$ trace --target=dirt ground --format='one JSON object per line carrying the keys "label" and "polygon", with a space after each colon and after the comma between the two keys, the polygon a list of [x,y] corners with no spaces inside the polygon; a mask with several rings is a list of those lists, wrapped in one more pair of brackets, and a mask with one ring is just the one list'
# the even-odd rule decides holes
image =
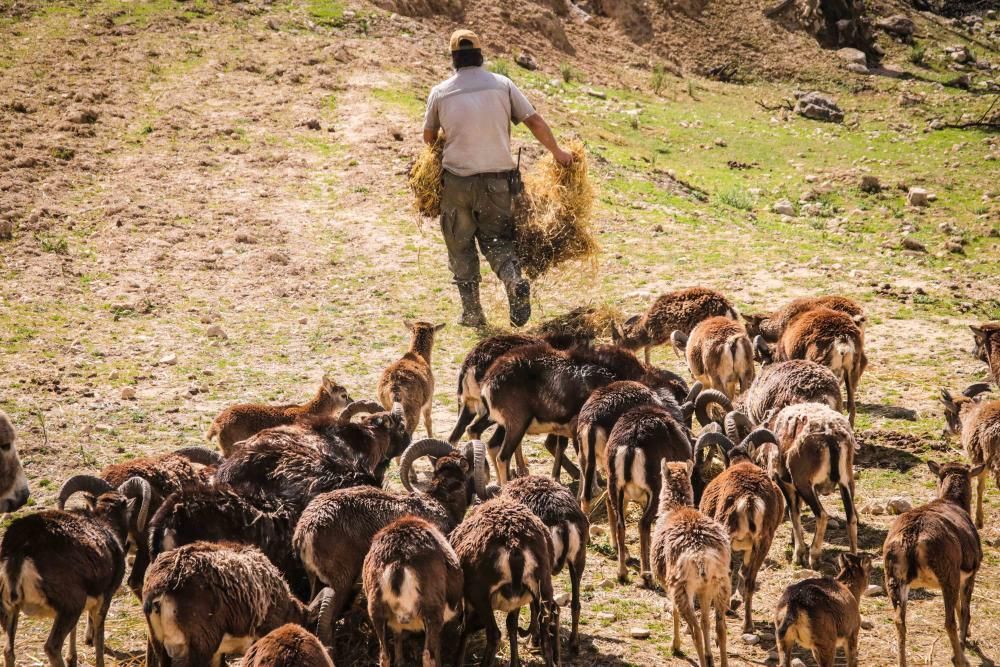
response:
{"label": "dirt ground", "polygon": [[[452,20],[404,18],[372,7],[314,0],[222,3],[120,0],[39,2],[0,0],[0,406],[12,416],[33,495],[28,510],[51,506],[65,477],[119,460],[199,443],[214,414],[233,401],[304,401],[327,370],[358,398],[371,396],[380,370],[407,347],[406,318],[447,322],[434,351],[436,435],[450,432],[456,410],[453,378],[477,333],[454,326],[460,312],[435,221],[420,220],[410,207],[404,174],[419,149],[421,102],[431,84],[449,75],[444,42]],[[862,549],[877,554],[892,518],[871,509],[898,495],[917,505],[935,496],[926,461],[960,458],[959,444],[941,437],[940,387],[958,390],[985,377],[985,367],[970,355],[969,323],[1000,318],[1000,145],[994,132],[930,128],[931,123],[979,118],[993,98],[974,87],[996,71],[973,69],[973,91],[941,85],[956,73],[943,47],[968,43],[981,60],[1000,62],[995,43],[917,15],[928,63],[915,66],[911,47],[884,40],[891,76],[846,77],[834,55],[816,51],[800,77],[837,96],[848,117],[843,127],[805,121],[779,108],[798,83],[760,78],[738,85],[657,72],[654,42],[638,48],[592,26],[566,26],[575,54],[515,29],[486,41],[497,54],[492,67],[515,78],[562,136],[577,135],[587,143],[598,197],[594,225],[602,250],[596,267],[570,266],[535,285],[535,323],[585,304],[637,313],[665,290],[701,283],[727,292],[743,312],[756,312],[803,294],[844,293],[861,301],[870,315],[866,344],[871,365],[861,383],[857,472]],[[685,635],[686,658],[670,655],[670,622],[661,592],[616,582],[613,550],[599,516],[588,556],[580,656],[564,655],[564,665],[688,665],[694,649]],[[971,664],[993,664],[1000,607],[1000,494],[990,485],[983,539],[985,557],[973,599]],[[774,645],[769,613],[785,585],[807,574],[790,564],[788,523],[784,524],[760,575],[755,644],[744,641],[736,618],[728,619],[730,664],[765,664]],[[943,665],[949,659],[940,595],[918,593],[909,607],[910,664]],[[113,664],[142,665],[146,629],[137,601],[122,591],[112,606],[107,633]],[[896,664],[896,640],[888,601],[879,596],[863,599],[862,665]],[[23,619],[17,639],[18,665],[43,665],[46,619]],[[362,646],[369,630],[355,613],[345,648],[356,663],[375,662],[376,652]],[[483,297],[492,325],[506,320],[502,288],[489,275]],[[822,571],[832,575],[847,533],[830,529]],[[920,185],[937,196],[927,209],[905,206],[905,189]],[[549,470],[549,457],[533,437],[528,454],[535,473]],[[870,196],[856,187],[862,173],[878,174],[886,190]],[[517,68],[512,57],[529,48],[543,65],[536,73]],[[682,361],[663,347],[653,361],[685,374]],[[775,216],[770,205],[788,197],[798,215]],[[842,521],[840,502],[831,495],[824,503]],[[539,154],[518,129],[529,162]],[[920,241],[925,253],[902,246],[904,236]],[[632,639],[630,628],[647,628],[650,639]],[[471,24],[487,10],[470,2]],[[633,554],[639,546],[632,520],[629,533]]]}

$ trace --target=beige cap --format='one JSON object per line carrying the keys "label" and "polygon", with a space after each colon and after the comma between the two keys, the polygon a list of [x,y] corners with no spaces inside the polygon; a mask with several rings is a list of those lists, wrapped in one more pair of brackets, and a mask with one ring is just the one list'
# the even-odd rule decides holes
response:
{"label": "beige cap", "polygon": [[[459,29],[452,33],[450,40],[450,47],[451,51],[456,51],[468,49],[480,49],[481,45],[479,37],[472,31],[465,29]],[[468,42],[468,45],[460,45],[463,41]]]}

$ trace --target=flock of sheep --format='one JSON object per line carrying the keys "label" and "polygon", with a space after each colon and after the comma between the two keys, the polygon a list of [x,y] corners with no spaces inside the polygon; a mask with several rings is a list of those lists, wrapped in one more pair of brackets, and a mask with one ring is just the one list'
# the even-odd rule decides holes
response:
{"label": "flock of sheep", "polygon": [[[612,346],[595,344],[589,336],[505,334],[484,339],[469,352],[458,375],[458,420],[447,442],[432,436],[434,324],[408,323],[413,338],[406,354],[383,372],[376,401],[352,401],[345,389],[326,376],[314,399],[301,406],[235,405],[219,414],[208,434],[223,452],[197,447],[109,466],[98,475],[75,475],[60,488],[57,506],[12,520],[0,544],[0,619],[6,634],[5,665],[14,667],[16,627],[20,613],[54,618],[44,650],[51,665],[77,664],[76,625],[86,611],[86,638],[104,667],[104,620],[134,553],[126,584],[141,601],[148,628],[147,665],[213,667],[238,654],[249,667],[329,666],[336,657],[335,627],[361,584],[383,665],[403,664],[403,634],[423,631],[423,665],[464,664],[469,636],[485,628],[484,666],[493,664],[501,635],[494,612],[504,611],[512,665],[518,664],[518,635],[527,634],[547,665],[559,663],[561,621],[551,576],[567,568],[571,581],[569,651],[577,650],[581,578],[586,564],[590,519],[601,477],[622,583],[628,580],[626,520],[630,503],[639,505],[640,577],[663,588],[673,610],[673,648],[680,650],[683,620],[702,666],[713,664],[712,621],[721,665],[727,665],[725,613],[730,608],[732,564],[743,609],[743,632],[752,632],[756,578],[781,521],[791,519],[795,561],[814,568],[822,554],[828,516],[819,497],[837,490],[843,502],[850,545],[836,576],[802,580],[788,587],[774,610],[775,640],[784,666],[795,643],[811,649],[819,665],[832,665],[838,647],[857,665],[861,595],[867,585],[873,557],[858,553],[853,464],[855,394],[866,365],[863,309],[845,297],[798,299],[770,315],[740,317],[725,296],[703,287],[663,294],[646,313],[614,327]],[[905,665],[906,607],[910,588],[940,588],[954,664],[963,666],[972,592],[982,553],[976,526],[982,526],[982,498],[988,469],[1000,482],[1000,401],[984,398],[990,387],[981,382],[958,395],[942,392],[948,431],[959,434],[971,463],[929,463],[939,482],[939,499],[898,516],[883,545],[886,588],[896,612],[900,665]],[[9,420],[0,412],[0,509],[12,512],[27,501],[28,489]],[[554,459],[551,477],[530,475],[521,452],[524,435],[543,434]],[[1000,384],[1000,323],[973,327],[978,352]],[[669,342],[686,357],[694,384],[649,363],[649,348]],[[396,459],[405,495],[383,489],[385,472]],[[807,542],[800,517],[803,502],[817,518],[812,541]],[[562,471],[579,480],[577,495],[559,482]],[[971,514],[972,479],[979,480],[976,519]],[[433,463],[429,478],[414,466],[424,456]],[[530,627],[519,629],[519,611],[530,606]],[[410,441],[422,418],[428,438]],[[572,441],[579,468],[565,454]]]}

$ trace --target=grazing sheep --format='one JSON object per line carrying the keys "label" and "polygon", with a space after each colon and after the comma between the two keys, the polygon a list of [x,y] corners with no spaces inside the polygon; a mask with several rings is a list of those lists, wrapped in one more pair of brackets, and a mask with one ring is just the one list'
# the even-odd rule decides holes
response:
{"label": "grazing sheep", "polygon": [[[814,403],[800,403],[783,408],[774,419],[773,431],[779,442],[779,452],[769,473],[785,494],[791,519],[796,561],[808,566],[817,569],[829,516],[818,498],[839,489],[845,511],[851,553],[856,553],[858,522],[854,500],[855,492],[853,462],[857,444],[849,423],[843,416],[825,405]],[[816,518],[814,539],[810,547],[806,546],[800,516],[802,501],[809,506]]]}
{"label": "grazing sheep", "polygon": [[388,631],[395,633],[395,665],[403,665],[402,636],[404,631],[424,631],[423,667],[441,667],[443,661],[441,639],[443,626],[463,613],[463,571],[454,550],[440,530],[419,517],[407,516],[392,522],[375,535],[363,564],[363,582],[370,617],[379,641],[381,667],[389,667]]}
{"label": "grazing sheep", "polygon": [[883,546],[884,567],[887,592],[896,614],[895,622],[898,639],[898,667],[906,667],[906,613],[909,588],[941,589],[945,615],[945,628],[951,644],[953,664],[959,667],[969,666],[963,648],[967,641],[971,616],[971,600],[977,574],[983,559],[980,537],[971,519],[971,480],[983,472],[984,464],[971,467],[958,463],[939,464],[931,460],[927,465],[938,480],[938,499],[901,514],[891,525]]}
{"label": "grazing sheep", "polygon": [[333,662],[316,636],[295,623],[288,623],[273,630],[253,644],[244,656],[241,667],[334,667]]}
{"label": "grazing sheep", "polygon": [[787,587],[779,601],[774,614],[775,636],[781,667],[791,667],[791,649],[797,644],[810,649],[819,667],[833,667],[838,647],[844,647],[848,667],[858,667],[858,640],[861,627],[860,598],[868,584],[872,567],[872,556],[859,554],[841,554],[839,558],[840,570],[835,578],[823,577],[805,579]]}
{"label": "grazing sheep", "polygon": [[691,331],[690,336],[676,329],[670,336],[676,350],[686,352],[687,363],[694,379],[706,387],[721,391],[731,398],[747,390],[753,381],[755,373],[753,347],[742,324],[727,317],[715,316],[702,321]]}
{"label": "grazing sheep", "polygon": [[762,336],[767,343],[776,343],[792,321],[804,313],[819,308],[827,308],[848,315],[864,334],[866,323],[866,318],[863,308],[853,300],[842,296],[832,295],[819,297],[807,297],[794,299],[776,312],[769,314],[752,314],[744,315],[747,325],[748,332],[751,337]]}
{"label": "grazing sheep", "polygon": [[478,506],[449,536],[462,567],[465,581],[465,620],[456,664],[464,665],[468,640],[471,634],[481,628],[485,628],[487,644],[481,666],[490,667],[494,664],[500,633],[494,615],[494,609],[507,613],[506,624],[510,647],[510,666],[516,667],[520,664],[517,643],[519,610],[526,605],[537,606],[541,651],[544,664],[550,667],[559,663],[559,607],[554,603],[551,577],[552,547],[550,535],[545,526],[527,507],[504,498],[494,498]]}
{"label": "grazing sheep", "polygon": [[975,339],[975,356],[986,363],[994,384],[1000,387],[1000,322],[991,322],[978,325],[970,326]]}
{"label": "grazing sheep", "polygon": [[[756,448],[766,442],[777,443],[776,435],[764,429],[760,429],[750,434],[740,445],[728,449],[729,466],[708,484],[700,500],[699,510],[725,526],[729,533],[732,552],[742,552],[739,589],[744,605],[743,633],[753,633],[752,600],[757,587],[757,577],[771,546],[776,531],[783,518],[785,505],[781,490],[753,460]],[[716,438],[726,438],[717,433]]]}
{"label": "grazing sheep", "polygon": [[[686,621],[702,667],[713,665],[710,637],[711,614],[715,615],[716,637],[722,667],[727,665],[725,612],[728,608],[730,595],[730,538],[725,528],[717,521],[704,515],[692,507],[693,491],[690,478],[694,468],[693,462],[670,462],[663,460],[660,464],[661,485],[658,517],[652,541],[653,574],[672,602],[673,634],[672,650],[676,653],[680,651],[681,631],[681,617]],[[701,613],[700,623],[695,614],[696,600]]]}
{"label": "grazing sheep", "polygon": [[423,321],[412,322],[406,321],[405,325],[412,335],[408,351],[398,360],[385,369],[378,383],[377,396],[386,410],[391,410],[396,403],[402,404],[408,434],[412,437],[422,415],[428,437],[433,438],[432,415],[432,407],[434,388],[434,379],[431,364],[432,353],[435,334],[443,328],[445,324],[436,325]]}
{"label": "grazing sheep", "polygon": [[649,365],[651,348],[668,342],[673,331],[678,330],[688,335],[698,323],[710,317],[719,316],[737,320],[739,316],[732,304],[720,293],[714,290],[702,287],[692,287],[667,293],[657,298],[645,314],[634,316],[625,321],[621,328],[614,326],[612,333],[614,343],[630,350],[643,349],[645,361]]}
{"label": "grazing sheep", "polygon": [[92,628],[96,667],[104,667],[104,624],[112,599],[124,576],[127,538],[131,524],[144,531],[151,493],[149,484],[141,478],[131,478],[115,489],[102,479],[88,475],[77,475],[66,481],[60,491],[60,498],[65,499],[80,491],[96,495],[94,509],[77,511],[45,510],[15,519],[8,528],[0,545],[0,561],[1,616],[7,636],[5,656],[6,667],[15,667],[15,639],[20,613],[53,617],[54,621],[45,645],[45,653],[51,666],[64,667],[62,649],[68,634],[70,641],[68,664],[77,665],[76,624],[85,610]]}
{"label": "grazing sheep", "polygon": [[329,375],[324,375],[321,385],[313,399],[303,404],[270,405],[249,403],[234,405],[226,408],[216,418],[204,436],[210,441],[217,436],[220,448],[225,456],[231,455],[236,443],[244,440],[265,429],[294,423],[298,419],[305,416],[329,416],[348,405],[351,401],[346,389],[338,384]]}
{"label": "grazing sheep", "polygon": [[165,667],[185,665],[219,667],[224,656],[244,654],[258,638],[287,623],[294,623],[314,628],[329,599],[329,592],[325,591],[308,607],[294,597],[280,573],[257,548],[229,543],[196,542],[161,554],[151,565],[143,592],[143,609],[148,627],[147,667]]}
{"label": "grazing sheep", "polygon": [[995,483],[1000,487],[1000,400],[985,401],[980,397],[990,388],[985,382],[969,386],[960,396],[952,397],[948,390],[942,390],[941,399],[945,406],[946,432],[960,437],[964,448],[972,464],[985,464],[977,480],[977,497],[975,521],[978,529],[984,526],[983,501],[988,474],[992,472]]}
{"label": "grazing sheep", "polygon": [[16,433],[11,422],[6,413],[0,410],[0,513],[12,512],[25,504],[30,494],[28,483],[19,458],[16,443]]}
{"label": "grazing sheep", "polygon": [[[580,600],[580,583],[586,564],[586,555],[589,538],[590,522],[577,503],[571,491],[564,486],[548,477],[531,475],[526,477],[514,479],[502,488],[500,496],[525,505],[543,522],[550,532],[553,548],[552,575],[560,574],[565,564],[569,571],[571,586],[572,629],[569,644],[571,652],[578,649],[578,630],[581,607]],[[533,606],[532,627],[537,630],[537,609]]]}

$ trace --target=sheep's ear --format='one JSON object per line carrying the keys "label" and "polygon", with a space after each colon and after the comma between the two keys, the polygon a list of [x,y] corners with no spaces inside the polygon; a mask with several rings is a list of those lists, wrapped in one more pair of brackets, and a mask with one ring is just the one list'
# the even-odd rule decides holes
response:
{"label": "sheep's ear", "polygon": [[977,477],[982,474],[986,466],[985,462],[975,466],[971,469],[969,474],[971,478]]}
{"label": "sheep's ear", "polygon": [[947,406],[951,407],[954,403],[953,397],[947,389],[941,389],[940,396],[940,401]]}
{"label": "sheep's ear", "polygon": [[624,326],[629,327],[634,326],[640,319],[641,315],[633,315],[624,321]]}
{"label": "sheep's ear", "polygon": [[446,325],[446,323],[442,323],[434,326],[434,331],[437,332],[441,331]]}
{"label": "sheep's ear", "polygon": [[613,321],[612,323],[611,332],[612,341],[615,345],[619,345],[624,341],[625,337],[624,333],[618,323]]}
{"label": "sheep's ear", "polygon": [[660,464],[660,468],[661,478],[664,484],[669,476],[668,464],[666,459],[661,459]]}
{"label": "sheep's ear", "polygon": [[940,464],[935,461],[931,460],[927,462],[929,470],[936,476],[940,476]]}
{"label": "sheep's ear", "polygon": [[841,553],[838,557],[838,565],[840,569],[847,569],[850,563],[846,553]]}
{"label": "sheep's ear", "polygon": [[695,466],[695,462],[689,459],[685,463],[687,475],[689,478],[692,476]]}
{"label": "sheep's ear", "polygon": [[985,340],[986,336],[985,332],[981,327],[974,325],[970,325],[970,329],[975,336],[976,340],[981,342]]}
{"label": "sheep's ear", "polygon": [[411,331],[413,330],[413,322],[410,320],[406,319],[402,321],[404,322],[403,323],[406,328],[407,329]]}

